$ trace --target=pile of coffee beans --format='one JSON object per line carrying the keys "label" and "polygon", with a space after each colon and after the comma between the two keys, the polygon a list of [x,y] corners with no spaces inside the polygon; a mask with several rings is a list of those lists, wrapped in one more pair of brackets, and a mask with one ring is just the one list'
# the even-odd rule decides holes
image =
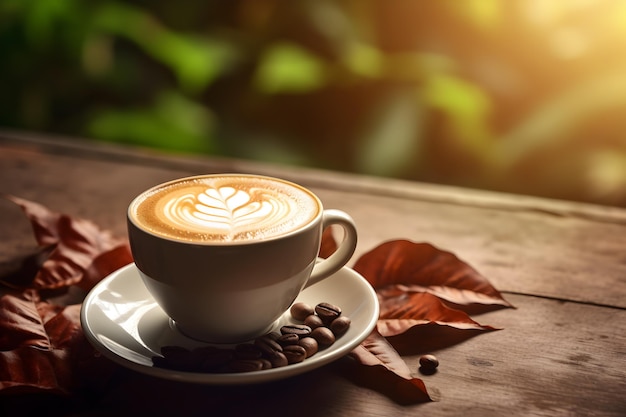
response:
{"label": "pile of coffee beans", "polygon": [[179,346],[166,346],[161,349],[162,356],[156,356],[152,358],[154,366],[164,368],[188,372],[219,373],[249,372],[281,367],[301,362],[333,344],[340,337],[346,333],[351,323],[350,318],[342,314],[341,308],[326,302],[319,303],[314,307],[300,302],[292,305],[290,312],[295,323],[282,326],[279,331],[270,333],[256,339],[252,342],[239,344],[233,347],[226,348],[209,345],[189,350]]}

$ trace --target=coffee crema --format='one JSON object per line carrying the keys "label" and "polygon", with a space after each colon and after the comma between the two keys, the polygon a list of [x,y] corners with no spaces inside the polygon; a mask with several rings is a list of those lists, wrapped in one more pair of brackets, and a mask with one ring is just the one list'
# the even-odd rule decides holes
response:
{"label": "coffee crema", "polygon": [[282,235],[305,226],[317,216],[321,209],[318,199],[303,188],[283,180],[257,176],[235,175],[213,176],[209,175],[181,179],[158,186],[140,195],[130,206],[129,213],[133,221],[139,226],[153,233],[169,238],[194,242],[213,242],[256,241]]}

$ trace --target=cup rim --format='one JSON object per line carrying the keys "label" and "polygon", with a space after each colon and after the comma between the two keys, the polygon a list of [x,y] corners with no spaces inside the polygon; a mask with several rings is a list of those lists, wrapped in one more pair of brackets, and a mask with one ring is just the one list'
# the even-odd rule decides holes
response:
{"label": "cup rim", "polygon": [[[180,244],[195,246],[208,246],[231,247],[258,245],[285,239],[298,234],[306,232],[317,226],[323,216],[324,208],[320,198],[311,190],[297,183],[281,178],[265,175],[246,173],[229,172],[225,173],[201,174],[178,178],[157,184],[141,192],[132,199],[127,208],[126,215],[128,222],[139,231],[157,238]],[[196,241],[180,239],[156,233],[147,229],[138,223],[131,213],[132,209],[138,202],[143,197],[147,194],[168,185],[180,182],[208,177],[233,177],[260,178],[266,180],[279,182],[299,189],[311,196],[318,206],[318,211],[314,217],[307,223],[302,226],[290,231],[259,240],[217,241]]]}

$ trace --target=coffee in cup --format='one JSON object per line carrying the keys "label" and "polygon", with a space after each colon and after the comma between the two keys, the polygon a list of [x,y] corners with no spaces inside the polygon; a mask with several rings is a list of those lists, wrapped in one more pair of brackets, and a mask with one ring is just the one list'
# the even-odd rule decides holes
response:
{"label": "coffee in cup", "polygon": [[[200,340],[221,343],[232,343],[248,340],[267,332],[275,321],[285,312],[305,287],[330,276],[346,264],[354,252],[357,239],[356,227],[350,216],[339,210],[325,210],[317,196],[302,186],[280,179],[257,175],[235,174],[217,174],[183,178],[158,185],[142,193],[130,204],[127,217],[130,243],[135,263],[146,287],[159,305],[182,333]],[[335,223],[344,229],[343,240],[334,254],[322,262],[317,259],[323,228]]]}
{"label": "coffee in cup", "polygon": [[319,202],[313,194],[303,188],[277,180],[254,176],[221,176],[211,177],[191,178],[174,182],[158,187],[143,195],[134,205],[131,213],[133,220],[140,227],[164,238],[200,243],[255,242],[289,233],[310,223],[322,209]]}

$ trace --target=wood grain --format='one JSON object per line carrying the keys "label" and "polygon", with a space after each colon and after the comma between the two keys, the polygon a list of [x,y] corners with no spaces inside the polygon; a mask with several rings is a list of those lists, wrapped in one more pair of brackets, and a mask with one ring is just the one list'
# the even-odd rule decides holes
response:
{"label": "wood grain", "polygon": [[[0,192],[38,201],[58,211],[90,219],[119,235],[125,235],[125,212],[128,202],[140,191],[164,180],[204,172],[245,171],[281,176],[311,187],[328,207],[340,208],[351,213],[359,226],[360,238],[357,257],[385,240],[399,238],[429,242],[454,253],[484,274],[518,309],[502,310],[475,317],[478,322],[504,329],[475,337],[461,344],[435,352],[441,363],[437,373],[428,377],[418,374],[418,356],[406,356],[407,363],[438,398],[438,402],[405,407],[340,375],[341,362],[292,379],[258,387],[214,388],[162,381],[155,392],[145,393],[139,387],[147,377],[120,369],[118,388],[99,400],[99,406],[116,410],[174,412],[187,408],[191,416],[199,410],[198,399],[227,408],[230,412],[285,415],[276,405],[281,402],[299,408],[298,415],[353,416],[405,416],[421,414],[436,416],[500,416],[504,415],[569,416],[624,416],[626,411],[626,210],[477,191],[246,162],[164,155],[145,151],[99,145],[91,146],[42,138],[5,135],[0,140]],[[16,206],[0,198],[0,252],[5,259],[32,243],[29,227]],[[305,396],[306,408],[299,405]]]}

